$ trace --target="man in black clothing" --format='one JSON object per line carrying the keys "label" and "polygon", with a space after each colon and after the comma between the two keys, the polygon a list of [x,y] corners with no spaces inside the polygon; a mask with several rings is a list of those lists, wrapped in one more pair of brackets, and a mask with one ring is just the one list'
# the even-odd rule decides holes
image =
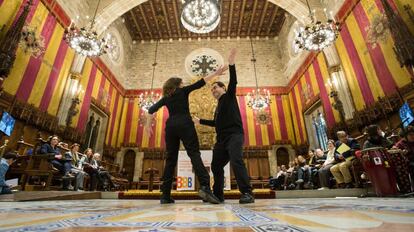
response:
{"label": "man in black clothing", "polygon": [[195,118],[193,119],[196,124],[200,124],[215,127],[217,136],[215,146],[213,150],[213,159],[211,165],[214,178],[214,184],[213,189],[214,195],[218,197],[220,201],[224,201],[224,195],[223,191],[224,185],[224,168],[230,160],[234,172],[239,189],[242,194],[239,202],[242,204],[255,202],[254,200],[247,170],[242,158],[243,152],[244,134],[240,112],[236,96],[236,89],[237,81],[236,70],[234,62],[236,51],[234,48],[230,53],[229,60],[230,79],[227,92],[224,84],[221,82],[214,82],[211,90],[214,97],[219,101],[214,116],[214,120],[207,120]]}

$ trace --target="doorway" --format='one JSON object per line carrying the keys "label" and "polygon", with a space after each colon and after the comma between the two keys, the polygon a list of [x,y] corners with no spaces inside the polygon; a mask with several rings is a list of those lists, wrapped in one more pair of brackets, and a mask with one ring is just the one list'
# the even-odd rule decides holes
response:
{"label": "doorway", "polygon": [[287,149],[283,147],[277,149],[276,154],[277,166],[286,165],[286,167],[288,167],[289,161],[289,154]]}
{"label": "doorway", "polygon": [[126,174],[127,172],[127,177],[126,177],[131,183],[133,180],[135,168],[135,163],[136,155],[135,151],[131,150],[129,150],[125,153],[123,163],[123,169],[124,167]]}

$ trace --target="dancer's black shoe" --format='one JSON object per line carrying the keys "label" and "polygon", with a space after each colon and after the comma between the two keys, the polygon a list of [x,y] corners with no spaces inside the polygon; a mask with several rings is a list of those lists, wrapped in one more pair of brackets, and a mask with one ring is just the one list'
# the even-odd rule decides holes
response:
{"label": "dancer's black shoe", "polygon": [[245,204],[254,203],[255,201],[254,197],[249,193],[246,193],[242,194],[242,195],[239,201],[240,204]]}
{"label": "dancer's black shoe", "polygon": [[209,187],[205,186],[201,186],[199,192],[199,196],[204,200],[210,203],[215,204],[219,204],[220,202],[220,200],[214,195]]}

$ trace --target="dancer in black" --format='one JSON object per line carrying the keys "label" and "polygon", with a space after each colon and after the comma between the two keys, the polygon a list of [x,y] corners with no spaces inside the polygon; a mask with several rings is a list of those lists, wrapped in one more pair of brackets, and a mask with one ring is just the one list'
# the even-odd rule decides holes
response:
{"label": "dancer in black", "polygon": [[[213,194],[210,188],[210,177],[201,159],[198,137],[190,114],[188,97],[191,92],[204,86],[206,82],[226,71],[227,67],[224,66],[219,68],[215,73],[203,78],[191,85],[183,87],[182,79],[175,77],[168,79],[163,86],[163,98],[159,100],[156,104],[149,108],[148,113],[151,115],[163,106],[167,106],[169,113],[169,117],[166,123],[165,133],[165,137],[167,153],[167,158],[164,170],[163,183],[161,187],[162,195],[160,200],[162,204],[175,203],[170,194],[173,180],[174,171],[177,164],[180,141],[181,140],[187,152],[199,181],[200,185],[199,195],[202,199],[211,203],[218,204],[219,200]],[[151,134],[150,126],[147,122],[146,130]],[[149,123],[151,120],[147,120]]]}
{"label": "dancer in black", "polygon": [[236,89],[237,81],[236,70],[234,62],[236,51],[234,48],[229,55],[229,61],[230,79],[227,92],[224,83],[218,81],[213,83],[211,91],[214,97],[219,101],[214,116],[214,120],[204,120],[196,117],[192,120],[197,124],[200,124],[215,127],[217,139],[213,152],[213,158],[211,166],[214,177],[214,184],[213,191],[222,203],[224,200],[224,168],[230,160],[235,175],[239,190],[242,194],[239,203],[243,204],[255,202],[254,200],[248,174],[242,157],[243,153],[242,148],[244,141],[244,134],[240,112],[236,96]]}

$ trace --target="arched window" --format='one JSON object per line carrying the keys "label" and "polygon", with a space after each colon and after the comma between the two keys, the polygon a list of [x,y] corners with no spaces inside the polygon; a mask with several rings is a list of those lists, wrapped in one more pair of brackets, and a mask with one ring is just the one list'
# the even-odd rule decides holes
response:
{"label": "arched window", "polygon": [[326,122],[322,113],[318,111],[317,111],[316,115],[313,115],[312,118],[314,130],[315,130],[317,139],[319,146],[322,150],[326,150],[327,148],[328,137],[327,134],[327,127]]}

